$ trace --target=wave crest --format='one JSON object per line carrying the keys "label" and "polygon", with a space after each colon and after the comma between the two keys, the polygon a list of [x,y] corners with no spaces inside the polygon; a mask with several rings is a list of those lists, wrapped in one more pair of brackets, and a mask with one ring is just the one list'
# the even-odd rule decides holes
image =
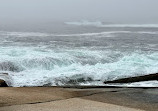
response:
{"label": "wave crest", "polygon": [[51,50],[47,49],[40,49],[36,47],[24,48],[18,48],[18,47],[10,49],[10,47],[0,48],[0,57],[2,61],[0,63],[0,71],[4,72],[8,72],[11,78],[11,86],[32,86],[55,85],[70,85],[77,84],[77,85],[90,83],[92,85],[96,82],[102,82],[108,80],[114,80],[120,78],[135,76],[158,72],[158,52],[150,53],[134,52],[128,53],[124,53],[117,51],[107,51],[109,50],[103,51],[99,50],[76,49],[70,50],[66,49],[58,51]]}
{"label": "wave crest", "polygon": [[158,24],[120,24],[108,23],[104,23],[100,21],[95,21],[81,20],[82,21],[72,22],[66,22],[64,23],[68,25],[83,26],[88,26],[103,27],[113,27],[118,28],[116,27],[120,28],[123,27],[121,28],[128,27],[133,28],[131,27],[135,28],[134,27],[149,28],[147,27],[154,28],[158,28]]}

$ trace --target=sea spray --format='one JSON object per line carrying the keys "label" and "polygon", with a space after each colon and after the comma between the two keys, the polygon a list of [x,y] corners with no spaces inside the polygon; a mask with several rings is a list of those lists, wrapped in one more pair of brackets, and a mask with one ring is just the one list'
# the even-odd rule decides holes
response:
{"label": "sea spray", "polygon": [[[132,28],[131,30],[127,30],[117,31],[116,30],[96,32],[90,33],[91,32],[72,34],[57,34],[49,33],[27,32],[9,32],[1,31],[0,34],[0,73],[8,73],[9,78],[7,81],[9,85],[14,87],[33,86],[47,86],[70,85],[104,85],[103,82],[105,81],[114,80],[127,77],[139,76],[158,72],[158,46],[157,31],[153,31],[153,29],[138,29]],[[152,84],[156,86],[158,84],[154,83]]]}
{"label": "sea spray", "polygon": [[69,50],[62,50],[58,52],[48,49],[38,49],[38,47],[22,47],[24,48],[16,47],[12,47],[12,49],[9,47],[3,47],[0,51],[1,62],[0,66],[2,66],[1,71],[9,73],[9,74],[12,79],[11,86],[42,86],[46,84],[53,85],[63,85],[72,84],[79,84],[89,82],[94,83],[93,82],[99,81],[103,82],[107,80],[112,80],[120,78],[141,75],[158,72],[158,53],[141,54],[141,52],[134,52],[129,54],[116,51],[110,52],[112,51],[97,51],[84,49],[80,50],[79,49]]}

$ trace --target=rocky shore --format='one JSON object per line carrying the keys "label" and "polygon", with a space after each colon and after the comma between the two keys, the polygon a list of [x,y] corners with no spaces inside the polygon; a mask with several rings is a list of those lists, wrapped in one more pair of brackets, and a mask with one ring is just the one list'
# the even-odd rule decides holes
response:
{"label": "rocky shore", "polygon": [[10,80],[9,79],[8,73],[0,73],[0,87],[8,87],[7,81],[9,83]]}
{"label": "rocky shore", "polygon": [[144,111],[142,110],[151,111],[157,111],[158,107],[158,88],[145,88],[147,89],[139,88],[124,88],[93,87],[82,87],[74,88],[68,87],[70,88],[58,87],[23,87],[19,88],[7,87],[1,87],[0,90],[0,111],[128,111]]}
{"label": "rocky shore", "polygon": [[[133,88],[109,86],[77,86],[71,87],[73,86],[57,87],[7,87],[8,85],[6,81],[4,81],[9,79],[8,74],[4,73],[1,73],[0,76],[0,111],[145,111],[157,111],[158,107],[158,88]],[[126,83],[135,81],[152,80],[157,80],[158,74],[150,74],[152,75],[147,75],[143,76],[135,77],[121,79],[119,80],[109,81],[106,83]]]}
{"label": "rocky shore", "polygon": [[141,76],[131,77],[119,79],[111,81],[106,81],[104,82],[105,84],[110,83],[129,83],[136,82],[145,81],[158,80],[158,73],[154,73],[156,74],[150,74]]}

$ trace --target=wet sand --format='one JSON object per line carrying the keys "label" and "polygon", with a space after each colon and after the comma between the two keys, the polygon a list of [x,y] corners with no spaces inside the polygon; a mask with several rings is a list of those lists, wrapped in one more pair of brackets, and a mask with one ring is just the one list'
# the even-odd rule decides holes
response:
{"label": "wet sand", "polygon": [[101,87],[97,88],[93,87],[83,87],[73,88],[51,87],[26,87],[18,88],[6,87],[2,88],[1,86],[0,91],[0,111],[128,111],[140,111],[144,110],[149,111],[157,111],[158,107],[158,88],[149,88],[145,89],[141,88],[107,88]]}

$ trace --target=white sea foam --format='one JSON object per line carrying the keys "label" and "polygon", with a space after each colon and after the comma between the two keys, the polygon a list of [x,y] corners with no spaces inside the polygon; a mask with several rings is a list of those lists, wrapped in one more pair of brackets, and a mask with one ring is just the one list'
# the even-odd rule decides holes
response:
{"label": "white sea foam", "polygon": [[[9,73],[10,81],[7,79],[8,84],[15,87],[26,86],[32,86],[55,85],[64,85],[68,84],[93,85],[103,85],[103,82],[107,80],[114,80],[120,78],[126,77],[137,76],[146,74],[157,73],[158,71],[158,52],[146,53],[140,51],[130,52],[131,53],[125,52],[115,51],[109,50],[90,50],[90,48],[84,47],[86,48],[79,47],[81,48],[60,48],[60,50],[56,47],[52,49],[48,49],[49,46],[38,43],[40,47],[26,46],[21,47],[15,46],[11,46],[5,45],[0,47],[0,73]],[[88,37],[118,37],[114,34],[129,34],[133,33],[140,34],[157,34],[157,32],[143,31],[114,31],[94,33],[69,34],[57,34],[45,33],[23,32],[2,32],[1,30],[0,35],[8,37],[29,37],[33,36],[37,37],[56,36],[61,36]],[[133,84],[126,84],[129,86],[150,86],[146,84],[139,84],[135,83]],[[9,39],[4,39],[0,42],[6,43],[10,43],[13,41],[9,41]],[[150,47],[155,47],[158,45],[152,44]],[[158,87],[157,83],[151,85]],[[101,47],[96,47],[98,49]]]}
{"label": "white sea foam", "polygon": [[1,30],[0,35],[4,36],[15,37],[40,37],[55,36],[100,36],[107,35],[108,36],[109,35],[110,37],[110,34],[121,33],[130,33],[130,31],[109,31],[105,32],[91,33],[85,33],[71,34],[58,34],[48,33],[44,33],[30,32],[6,32],[2,31]]}
{"label": "white sea foam", "polygon": [[135,33],[144,34],[158,34],[158,31],[150,31],[152,32],[148,31],[139,31]]}
{"label": "white sea foam", "polygon": [[65,24],[71,25],[84,26],[98,26],[98,27],[103,25],[102,22],[98,21],[93,21],[81,20],[83,21],[73,22],[65,22]]}
{"label": "white sea foam", "polygon": [[138,82],[127,84],[123,85],[125,86],[132,87],[138,86],[136,87],[153,87],[157,86],[158,88],[158,81],[154,80],[156,81],[148,81]]}
{"label": "white sea foam", "polygon": [[[59,36],[70,37],[92,37],[90,36],[95,37],[93,36],[102,37],[116,37],[115,34],[129,34],[127,33],[132,34],[132,33],[141,34],[158,34],[158,31],[125,31],[121,30],[123,31],[108,31],[93,33],[85,33],[69,34],[60,34],[46,33],[30,32],[10,32],[0,31],[0,35],[2,36],[11,37],[44,37],[53,36],[57,36],[61,37]],[[4,38],[3,43],[7,43],[12,42],[14,41],[5,40]]]}
{"label": "white sea foam", "polygon": [[130,31],[108,31],[106,32],[91,33],[87,33],[75,34],[65,34],[55,35],[58,36],[80,36],[78,37],[85,36],[100,36],[111,37],[115,37],[111,34],[124,33],[133,33]]}
{"label": "white sea foam", "polygon": [[100,26],[101,27],[134,27],[147,28],[158,28],[158,24],[109,24]]}
{"label": "white sea foam", "polygon": [[[63,50],[58,51],[45,49],[46,48],[40,49],[37,47],[22,47],[24,48],[16,47],[1,47],[0,52],[0,62],[5,66],[2,66],[6,68],[0,71],[8,73],[11,79],[11,86],[17,86],[15,87],[24,86],[32,86],[55,85],[63,85],[68,84],[71,80],[78,82],[78,84],[83,84],[83,82],[78,80],[82,80],[98,81],[113,80],[124,77],[128,77],[158,72],[158,53],[143,54],[136,52],[129,54],[123,54],[121,52],[105,51],[94,51],[85,49]],[[111,54],[115,55],[121,54],[123,56],[110,57]],[[3,64],[3,62],[7,62],[7,64]]]}
{"label": "white sea foam", "polygon": [[105,84],[107,85],[103,84],[101,85],[109,86],[113,86],[126,87],[158,87],[158,81],[156,80],[152,80],[154,81],[143,81],[139,82],[127,83],[121,83],[123,84],[117,83],[115,83],[111,84],[113,83],[109,84]]}
{"label": "white sea foam", "polygon": [[23,37],[27,37],[34,36],[37,37],[35,36],[39,37],[43,37],[52,35],[53,34],[46,33],[32,32],[12,32],[0,31],[0,35],[5,36],[10,36]]}

